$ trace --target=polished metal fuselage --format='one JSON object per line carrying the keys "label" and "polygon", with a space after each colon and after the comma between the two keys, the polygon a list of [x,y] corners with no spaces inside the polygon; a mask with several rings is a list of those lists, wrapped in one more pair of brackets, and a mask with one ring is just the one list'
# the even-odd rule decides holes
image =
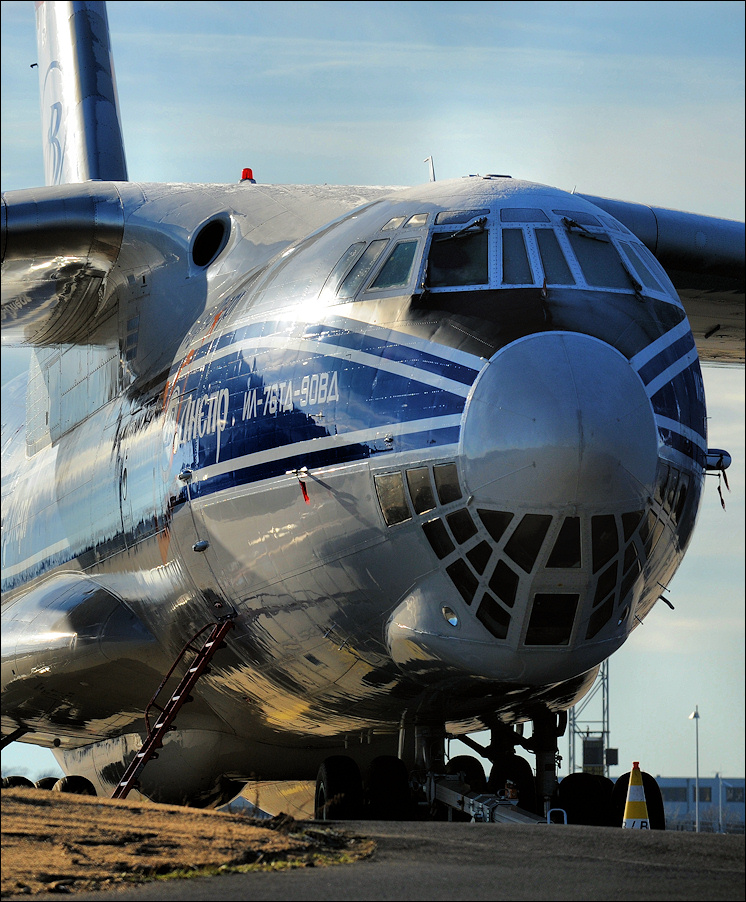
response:
{"label": "polished metal fuselage", "polygon": [[[282,190],[245,184],[214,193],[129,186],[121,190],[123,237],[112,282],[119,299],[108,318],[93,311],[91,341],[38,352],[27,381],[4,396],[3,433],[3,631],[3,714],[11,726],[26,725],[80,766],[87,749],[111,743],[126,758],[150,693],[186,641],[209,620],[235,612],[235,628],[178,724],[209,777],[312,778],[323,755],[351,744],[395,751],[401,726],[446,723],[453,732],[476,730],[493,719],[526,720],[537,705],[565,710],[587,691],[598,667],[645,617],[681,562],[699,507],[706,451],[704,398],[696,350],[683,309],[665,274],[628,230],[577,197],[508,179],[473,178],[404,190],[356,189],[327,198],[319,188],[283,206]],[[458,249],[461,232],[484,243],[485,276],[436,279],[436,242]],[[205,266],[194,257],[195,235],[211,220],[224,223],[223,245]],[[585,264],[585,230],[624,255],[606,283],[603,261]],[[394,245],[412,254],[408,275],[393,285],[376,275]],[[508,276],[506,248],[519,239],[527,251],[527,276]],[[564,255],[569,274],[550,278],[549,231]],[[368,247],[389,241],[367,271],[355,270]],[[172,774],[168,798],[189,794]],[[568,226],[584,215],[596,218],[597,226]],[[342,285],[356,271],[360,283],[346,295]],[[148,226],[156,220],[165,237],[154,240]],[[134,263],[143,244],[148,246],[144,268]],[[91,765],[104,785],[106,764]]]}

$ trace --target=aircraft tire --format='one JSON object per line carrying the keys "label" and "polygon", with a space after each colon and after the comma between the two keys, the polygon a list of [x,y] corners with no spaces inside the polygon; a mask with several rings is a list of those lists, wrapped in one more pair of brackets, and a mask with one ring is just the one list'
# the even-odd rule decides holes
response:
{"label": "aircraft tire", "polygon": [[52,776],[42,778],[36,781],[34,785],[37,789],[51,790],[59,778],[55,777],[50,777]]}
{"label": "aircraft tire", "polygon": [[52,791],[81,795],[96,796],[97,794],[94,786],[87,778],[76,775],[63,777],[56,781],[52,787]]}
{"label": "aircraft tire", "polygon": [[16,788],[23,787],[34,788],[34,782],[23,776],[9,776],[2,778],[2,788]]}
{"label": "aircraft tire", "polygon": [[[651,829],[666,830],[665,811],[661,790],[654,777],[646,772],[642,772],[643,788]],[[624,815],[630,775],[630,771],[617,778],[612,791],[611,808],[612,826],[623,827]]]}
{"label": "aircraft tire", "polygon": [[314,804],[314,817],[319,820],[347,820],[361,817],[363,799],[362,780],[358,766],[351,757],[339,755],[327,758],[320,766],[317,777]]}
{"label": "aircraft tire", "polygon": [[535,778],[530,763],[524,758],[518,755],[513,754],[498,759],[492,768],[487,786],[488,793],[496,793],[504,788],[507,781],[512,781],[518,789],[518,806],[524,810],[536,813],[536,789]]}
{"label": "aircraft tire", "polygon": [[612,822],[611,803],[613,788],[612,780],[599,775],[579,772],[568,775],[560,782],[557,794],[557,807],[566,810],[568,824],[579,824],[597,826],[609,826]]}
{"label": "aircraft tire", "polygon": [[446,773],[452,775],[463,773],[465,781],[473,792],[481,793],[485,792],[487,783],[484,770],[480,762],[474,757],[467,755],[459,755],[449,760],[446,766]]}
{"label": "aircraft tire", "polygon": [[[479,760],[469,755],[459,755],[449,760],[446,765],[446,773],[450,775],[463,774],[464,782],[468,784],[471,792],[482,793],[486,792],[486,778],[484,770]],[[464,812],[453,810],[450,814],[452,821],[471,821],[471,816]],[[444,816],[448,816],[447,808]]]}
{"label": "aircraft tire", "polygon": [[402,760],[394,756],[379,756],[374,759],[369,768],[366,781],[367,789],[368,814],[371,819],[384,820],[408,820],[412,813],[411,796],[407,768]]}

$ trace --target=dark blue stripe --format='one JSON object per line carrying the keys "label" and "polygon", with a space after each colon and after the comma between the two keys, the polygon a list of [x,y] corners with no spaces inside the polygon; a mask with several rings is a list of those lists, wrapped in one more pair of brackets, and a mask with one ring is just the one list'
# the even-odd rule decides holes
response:
{"label": "dark blue stripe", "polygon": [[700,436],[706,442],[706,414],[704,388],[699,364],[696,359],[692,364],[654,394],[651,401],[655,414],[662,416],[680,423]]}
{"label": "dark blue stripe", "polygon": [[[317,335],[319,342],[357,350],[389,360],[419,368],[445,377],[466,385],[472,384],[478,372],[478,368],[461,365],[436,356],[398,343],[376,339],[363,334],[341,330],[337,332],[324,332]],[[303,338],[309,337],[308,330]]]}
{"label": "dark blue stripe", "polygon": [[640,377],[646,386],[669,367],[676,363],[676,361],[687,355],[695,346],[693,335],[689,332],[672,345],[662,351],[638,371]]}
{"label": "dark blue stripe", "polygon": [[[307,481],[309,492],[313,485],[313,471],[320,468],[377,457],[383,459],[390,454],[414,450],[429,450],[455,444],[459,441],[460,427],[456,426],[429,430],[395,437],[391,444],[386,443],[383,439],[327,449],[321,451],[280,458],[260,465],[242,467],[209,479],[192,483],[190,489],[192,497],[205,497],[221,491],[283,475],[289,471],[306,467],[312,472]],[[179,501],[187,500],[185,488]]]}
{"label": "dark blue stripe", "polygon": [[678,433],[664,428],[660,428],[659,433],[664,445],[684,454],[695,462],[698,466],[705,467],[706,455],[699,445],[695,443]]}
{"label": "dark blue stripe", "polygon": [[[286,336],[288,340],[301,340],[318,341],[318,354],[325,355],[324,345],[328,344],[359,351],[424,370],[466,385],[471,385],[479,372],[479,366],[469,367],[395,342],[373,338],[362,333],[322,325],[306,325],[301,333],[295,323],[270,322],[254,323],[223,334],[211,342],[207,342],[195,351],[190,361],[190,367],[216,352],[227,348],[234,344],[254,338]],[[257,347],[256,354],[266,353],[267,348]],[[177,372],[180,364],[172,366],[171,377]]]}

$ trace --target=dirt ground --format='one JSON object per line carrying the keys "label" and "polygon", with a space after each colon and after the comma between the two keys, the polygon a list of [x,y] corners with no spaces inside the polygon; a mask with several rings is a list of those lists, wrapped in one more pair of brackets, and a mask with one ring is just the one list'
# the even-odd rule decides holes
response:
{"label": "dirt ground", "polygon": [[2,789],[2,897],[53,891],[97,890],[150,879],[268,868],[322,866],[359,860],[372,854],[375,843],[331,828],[283,815],[269,820],[252,820],[241,815],[149,803],[105,799],[26,788]]}

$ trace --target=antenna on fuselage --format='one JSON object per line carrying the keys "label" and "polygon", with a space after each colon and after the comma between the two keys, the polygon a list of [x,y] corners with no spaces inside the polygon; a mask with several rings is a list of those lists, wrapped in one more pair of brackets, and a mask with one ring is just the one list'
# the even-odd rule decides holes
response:
{"label": "antenna on fuselage", "polygon": [[435,174],[433,157],[431,155],[422,162],[429,162],[430,176],[430,181],[435,183],[436,179]]}

